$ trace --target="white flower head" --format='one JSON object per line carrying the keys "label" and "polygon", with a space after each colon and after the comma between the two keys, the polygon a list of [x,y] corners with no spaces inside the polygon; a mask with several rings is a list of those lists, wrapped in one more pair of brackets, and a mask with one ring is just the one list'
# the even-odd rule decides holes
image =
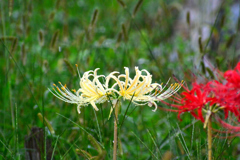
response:
{"label": "white flower head", "polygon": [[[117,72],[113,72],[105,79],[113,78],[116,82],[112,88],[116,86],[118,86],[119,90],[113,90],[118,94],[124,98],[122,99],[131,100],[136,105],[143,105],[148,104],[151,108],[152,104],[156,107],[153,111],[156,111],[158,105],[154,102],[156,101],[161,101],[168,98],[178,91],[181,87],[181,84],[175,83],[177,84],[173,84],[164,92],[162,92],[166,85],[163,88],[161,84],[156,83],[152,83],[152,76],[148,71],[144,69],[140,71],[137,66],[136,68],[135,66],[136,75],[132,80],[129,76],[129,68],[125,67],[125,74],[119,75],[117,78],[114,74],[119,73]],[[125,78],[125,81],[120,80]]]}
{"label": "white flower head", "polygon": [[66,86],[66,85],[63,86],[59,81],[59,83],[61,87],[60,88],[54,84],[55,89],[53,87],[54,93],[53,91],[49,89],[50,92],[58,98],[68,103],[76,104],[78,105],[77,109],[79,114],[80,113],[80,107],[83,106],[87,106],[85,105],[91,104],[96,111],[98,111],[96,104],[100,103],[104,103],[108,98],[108,94],[110,94],[112,89],[108,89],[108,81],[107,80],[104,86],[99,80],[100,77],[106,78],[105,77],[104,75],[97,75],[97,70],[99,70],[99,68],[96,69],[84,73],[82,78],[80,80],[80,87],[81,88],[76,91],[74,88],[71,92]]}

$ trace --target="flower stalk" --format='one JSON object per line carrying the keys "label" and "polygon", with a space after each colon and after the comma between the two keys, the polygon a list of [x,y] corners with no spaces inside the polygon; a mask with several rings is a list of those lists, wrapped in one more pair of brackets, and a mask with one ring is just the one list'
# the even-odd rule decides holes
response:
{"label": "flower stalk", "polygon": [[120,104],[118,103],[120,103],[119,100],[116,100],[114,106],[115,109],[114,114],[115,114],[114,119],[114,141],[113,156],[113,160],[117,160],[117,147],[118,133],[118,116]]}
{"label": "flower stalk", "polygon": [[208,160],[212,160],[212,132],[211,127],[212,129],[211,117],[210,117],[207,124],[207,129],[208,143]]}

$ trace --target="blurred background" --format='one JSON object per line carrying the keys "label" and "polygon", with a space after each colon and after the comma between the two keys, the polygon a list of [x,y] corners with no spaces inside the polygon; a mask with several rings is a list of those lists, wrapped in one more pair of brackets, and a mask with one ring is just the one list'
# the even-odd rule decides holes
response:
{"label": "blurred background", "polygon": [[[5,159],[32,159],[29,155],[38,150],[41,154],[41,159],[112,159],[113,137],[113,116],[108,120],[110,109],[110,104],[106,103],[97,106],[101,109],[96,113],[91,106],[82,107],[81,114],[77,114],[76,105],[66,103],[56,98],[49,92],[48,88],[52,88],[52,84],[60,81],[71,89],[79,89],[79,78],[75,64],[77,64],[81,75],[86,71],[101,68],[97,73],[106,75],[113,71],[124,73],[124,67],[129,67],[132,78],[135,73],[134,67],[137,66],[141,69],[147,69],[153,76],[153,82],[166,83],[170,77],[171,82],[175,82],[173,76],[180,80],[184,80],[190,89],[192,82],[196,81],[204,83],[208,80],[217,79],[215,68],[223,72],[234,67],[240,59],[239,31],[240,27],[240,3],[236,0],[118,0],[109,1],[85,0],[1,0],[0,5],[0,92],[0,158]],[[154,112],[147,106],[136,106],[127,102],[123,102],[119,119],[120,123],[124,121],[119,134],[119,159],[207,159],[207,151],[206,131],[201,122],[197,121],[188,114],[182,115],[182,122],[177,118],[177,114],[160,110]],[[240,152],[240,142],[238,138],[217,137],[217,132],[213,142],[213,154],[216,159],[237,159]],[[37,139],[45,143],[35,148],[36,144],[29,147],[28,140],[33,141],[37,138],[28,138],[35,133],[41,133]],[[161,103],[157,103],[162,107],[168,107]],[[97,149],[96,142],[102,150]]]}

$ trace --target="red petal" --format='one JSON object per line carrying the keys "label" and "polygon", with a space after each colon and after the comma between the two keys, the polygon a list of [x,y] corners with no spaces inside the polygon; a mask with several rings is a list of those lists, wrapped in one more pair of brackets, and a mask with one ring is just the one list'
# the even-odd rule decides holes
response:
{"label": "red petal", "polygon": [[225,110],[224,108],[225,118],[226,120],[228,117],[229,110],[226,108]]}
{"label": "red petal", "polygon": [[198,115],[201,121],[204,123],[204,119],[202,113],[202,108],[199,108],[198,111]]}

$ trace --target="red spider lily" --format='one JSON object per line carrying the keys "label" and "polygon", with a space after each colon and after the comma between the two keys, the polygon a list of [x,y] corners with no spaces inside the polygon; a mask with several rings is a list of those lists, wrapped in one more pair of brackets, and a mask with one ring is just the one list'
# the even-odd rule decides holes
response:
{"label": "red spider lily", "polygon": [[211,105],[215,103],[216,99],[211,97],[210,95],[211,95],[210,85],[209,84],[203,85],[205,84],[201,84],[193,83],[193,88],[190,90],[187,88],[183,86],[183,87],[186,91],[183,92],[179,95],[175,95],[171,100],[177,103],[178,104],[171,104],[164,102],[162,102],[173,107],[177,109],[178,110],[168,109],[162,109],[165,110],[173,112],[178,112],[178,117],[180,120],[180,115],[183,113],[188,112],[197,119],[202,121],[203,122],[205,121],[202,113],[203,109],[206,109],[206,105],[208,104]]}
{"label": "red spider lily", "polygon": [[[179,120],[182,113],[188,112],[197,119],[202,121],[203,123],[205,122],[204,117],[202,111],[204,110],[206,111],[210,109],[212,113],[213,114],[220,110],[220,109],[224,111],[225,117],[226,119],[228,116],[229,112],[232,112],[239,120],[240,118],[240,104],[236,100],[236,95],[235,97],[237,91],[217,81],[211,81],[206,84],[199,84],[195,83],[194,82],[193,87],[190,91],[186,87],[182,87],[187,91],[182,92],[180,97],[179,95],[174,96],[172,100],[178,104],[173,104],[169,105],[171,106],[177,109],[178,110],[174,110],[168,109],[168,111],[177,112],[178,112],[178,116]],[[207,106],[211,106],[212,110],[211,108]]]}
{"label": "red spider lily", "polygon": [[179,114],[183,113],[184,112],[190,112],[195,118],[204,122],[204,118],[202,112],[202,110],[207,106],[205,105],[210,104],[211,105],[215,103],[216,99],[211,97],[210,96],[211,91],[210,91],[208,83],[207,85],[194,83],[193,86],[192,90],[183,92],[182,95],[184,96],[181,101],[181,105],[182,104],[179,108]]}
{"label": "red spider lily", "polygon": [[226,118],[227,118],[230,112],[234,114],[240,122],[240,61],[234,70],[229,70],[222,74],[226,80],[223,84],[218,81],[210,81],[206,84],[201,84],[193,83],[193,86],[191,90],[183,86],[183,88],[186,90],[179,95],[175,95],[171,100],[178,104],[174,104],[164,103],[177,109],[162,109],[173,112],[178,112],[178,116],[179,120],[182,113],[188,112],[197,119],[200,120],[206,124],[208,120],[207,117],[207,113],[205,114],[206,118],[206,123],[202,111],[210,112],[209,116],[216,113],[221,110],[223,110]]}

